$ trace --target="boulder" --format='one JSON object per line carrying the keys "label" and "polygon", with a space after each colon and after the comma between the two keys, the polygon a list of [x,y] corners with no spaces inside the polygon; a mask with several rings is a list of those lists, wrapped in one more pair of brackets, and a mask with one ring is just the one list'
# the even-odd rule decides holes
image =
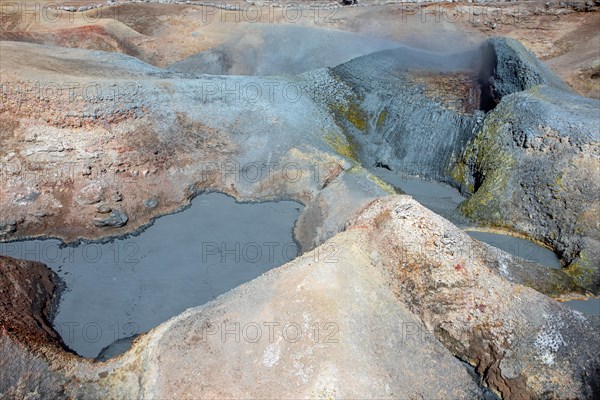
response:
{"label": "boulder", "polygon": [[4,236],[12,233],[16,231],[17,222],[13,219],[9,219],[9,220],[1,222],[0,223],[0,236]]}
{"label": "boulder", "polygon": [[121,227],[125,225],[128,220],[128,216],[124,212],[117,210],[112,210],[108,216],[103,218],[95,218],[93,221],[95,226],[100,227]]}
{"label": "boulder", "polygon": [[149,198],[143,201],[144,205],[144,206],[148,208],[155,208],[158,204],[158,200],[155,198]]}

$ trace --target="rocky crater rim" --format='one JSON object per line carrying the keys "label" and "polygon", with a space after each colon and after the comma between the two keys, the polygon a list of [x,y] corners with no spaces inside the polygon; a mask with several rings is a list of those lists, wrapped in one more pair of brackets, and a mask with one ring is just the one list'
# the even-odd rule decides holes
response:
{"label": "rocky crater rim", "polygon": [[[586,238],[585,230],[593,232],[594,228],[573,229],[559,211],[561,175],[543,191],[533,191],[542,172],[528,166],[547,155],[532,153],[529,143],[523,144],[518,135],[536,138],[534,142],[558,140],[557,153],[567,163],[568,154],[576,154],[584,163],[597,146],[597,134],[589,133],[578,119],[590,120],[595,101],[578,96],[554,73],[519,42],[511,38],[496,37],[484,41],[477,50],[460,54],[433,55],[409,49],[392,49],[357,58],[332,69],[332,77],[347,86],[346,103],[342,105],[330,105],[361,163],[449,184],[468,197],[460,207],[461,212],[480,226],[502,230],[506,233],[533,241],[550,249],[558,256],[563,266],[569,268],[575,263],[585,264],[582,283],[593,291],[598,290],[598,250],[598,245],[589,245],[589,239],[597,241],[597,234]],[[478,109],[471,115],[453,107],[453,87],[436,87],[441,95],[431,97],[425,88],[418,97],[413,86],[405,85],[412,80],[411,70],[430,67],[435,74],[472,69],[480,100]],[[584,184],[571,190],[583,191],[582,198],[590,198],[589,213],[598,205],[597,196],[593,196],[594,179],[590,176],[592,186]],[[383,84],[367,79],[375,68],[388,73]],[[453,137],[442,142],[437,136],[447,138],[447,132],[438,127],[450,125]],[[420,106],[412,107],[394,99],[409,96],[405,102],[415,101]],[[553,108],[573,104],[559,115]],[[424,172],[410,170],[410,164],[420,165]],[[423,145],[414,145],[426,134],[434,139],[423,139]],[[577,204],[575,213],[586,209],[585,204]],[[518,196],[523,199],[510,204],[510,196]],[[412,125],[408,121],[411,114],[416,115]],[[405,89],[394,92],[394,84]],[[440,65],[445,56],[449,65]],[[501,212],[506,207],[512,208],[509,213]],[[527,208],[529,219],[521,208]],[[418,135],[410,132],[411,128],[418,131]],[[599,167],[589,167],[592,172]]]}

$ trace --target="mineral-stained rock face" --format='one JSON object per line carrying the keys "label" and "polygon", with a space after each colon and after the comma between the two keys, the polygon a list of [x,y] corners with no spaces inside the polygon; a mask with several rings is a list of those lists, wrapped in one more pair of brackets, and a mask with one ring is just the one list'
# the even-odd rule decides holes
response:
{"label": "mineral-stained rock face", "polygon": [[[479,53],[475,50],[459,54],[441,55],[408,48],[400,48],[375,53],[352,60],[329,70],[322,75],[329,92],[325,97],[315,90],[315,97],[331,110],[337,121],[356,148],[356,152],[363,163],[369,167],[376,165],[385,165],[395,170],[451,182],[445,171],[458,152],[475,133],[483,115],[478,109],[479,88],[476,84],[476,60]],[[322,86],[323,82],[317,81],[317,85]]]}
{"label": "mineral-stained rock face", "polygon": [[18,260],[8,257],[0,256],[0,306],[2,307],[0,315],[0,325],[6,334],[16,335],[25,342],[32,343],[52,342],[59,343],[60,338],[53,329],[49,321],[52,310],[52,301],[58,277],[43,264]]}
{"label": "mineral-stained rock face", "polygon": [[[41,263],[19,260],[8,257],[0,256],[0,398],[13,399],[60,399],[73,398],[98,399],[111,397],[104,387],[97,385],[97,371],[89,361],[66,351],[61,339],[50,323],[53,299],[57,294],[58,277]],[[116,396],[122,390],[115,390]]]}
{"label": "mineral-stained rock face", "polygon": [[[343,145],[345,139],[330,117],[307,96],[293,97],[302,86],[297,79],[244,77],[195,77],[162,71],[127,56],[2,41],[2,53],[14,52],[15,56],[0,65],[3,75],[1,121],[3,147],[0,151],[2,185],[0,189],[0,239],[44,235],[58,236],[70,241],[80,237],[91,238],[128,232],[148,222],[154,217],[181,207],[196,193],[205,189],[220,190],[243,200],[293,198],[306,203],[313,199],[323,185],[341,171],[354,165],[332,149],[332,145]],[[238,95],[231,95],[226,88],[239,88]],[[52,63],[40,62],[40,57],[52,57]],[[87,60],[77,65],[74,60]],[[73,80],[64,74],[74,74]],[[258,87],[259,94],[250,91]]]}
{"label": "mineral-stained rock face", "polygon": [[[316,100],[328,106],[348,137],[361,161],[369,166],[384,165],[393,170],[449,182],[472,196],[460,207],[464,214],[481,224],[499,227],[523,233],[552,247],[558,254],[580,286],[597,293],[600,289],[600,144],[598,113],[600,102],[577,95],[519,42],[506,38],[494,38],[485,42],[480,49],[460,54],[439,55],[403,48],[384,51],[361,57],[321,73],[321,80],[327,81],[327,95],[314,90]],[[469,106],[467,92],[480,99],[480,108],[490,111],[485,115]],[[462,98],[466,103],[457,108],[455,98]],[[467,76],[473,77],[469,87]]]}
{"label": "mineral-stained rock face", "polygon": [[411,199],[390,197],[376,201],[365,209],[349,226],[349,230],[364,229],[372,239],[368,240],[372,263],[388,271],[391,288],[401,301],[422,318],[425,325],[453,353],[475,365],[486,383],[505,398],[543,398],[548,392],[559,398],[593,398],[599,395],[600,373],[600,339],[596,333],[600,327],[600,318],[586,317],[528,288],[508,282],[482,260],[489,249],[474,250],[472,246],[473,241],[447,221],[433,215]]}
{"label": "mineral-stained rock face", "polygon": [[53,297],[56,288],[57,276],[42,264],[38,263],[18,260],[7,257],[0,256],[0,398],[40,398],[44,396],[52,397],[61,393],[67,380],[63,373],[56,370],[67,365],[74,356],[65,352],[61,345],[62,341],[49,322]]}
{"label": "mineral-stained rock face", "polygon": [[488,84],[495,101],[500,102],[486,117],[482,128],[469,142],[450,174],[474,194],[461,206],[462,212],[481,223],[504,227],[522,232],[551,246],[559,255],[579,285],[598,294],[600,290],[600,126],[599,116],[600,102],[576,95],[553,73],[519,43],[507,38],[493,38],[484,44],[484,64],[480,74],[487,77],[482,85]]}
{"label": "mineral-stained rock face", "polygon": [[454,169],[457,176],[461,176],[474,193],[461,207],[464,213],[478,221],[521,231],[552,246],[556,250],[580,285],[596,292],[600,289],[600,134],[600,127],[598,117],[599,102],[545,86],[541,86],[504,97],[498,106],[487,116],[482,129],[466,148],[461,159]]}

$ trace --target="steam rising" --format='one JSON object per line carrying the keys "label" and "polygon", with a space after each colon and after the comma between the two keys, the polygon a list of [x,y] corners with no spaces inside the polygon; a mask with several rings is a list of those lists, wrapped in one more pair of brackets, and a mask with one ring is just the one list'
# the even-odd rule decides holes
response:
{"label": "steam rising", "polygon": [[293,75],[323,67],[331,67],[363,55],[382,50],[398,47],[400,43],[390,40],[365,36],[359,34],[332,30],[295,26],[256,24],[242,33],[238,33],[233,39],[218,47],[189,57],[171,66],[170,70],[203,74],[228,75]]}

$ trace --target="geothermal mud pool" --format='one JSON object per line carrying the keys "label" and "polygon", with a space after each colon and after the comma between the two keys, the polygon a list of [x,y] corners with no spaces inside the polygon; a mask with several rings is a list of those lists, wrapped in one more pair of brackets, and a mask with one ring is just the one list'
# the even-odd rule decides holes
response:
{"label": "geothermal mud pool", "polygon": [[302,206],[292,201],[241,204],[224,194],[212,193],[198,196],[187,210],[159,218],[147,229],[137,235],[119,238],[107,243],[81,243],[76,246],[61,246],[61,242],[55,239],[22,241],[0,244],[0,254],[43,262],[59,275],[64,285],[53,324],[67,346],[80,355],[86,357],[96,357],[105,347],[118,340],[123,352],[127,349],[127,340],[120,340],[146,331],[191,307],[201,305],[273,268],[289,261],[297,255],[298,249],[291,231]]}
{"label": "geothermal mud pool", "polygon": [[[422,204],[436,213],[452,221],[459,226],[465,226],[466,222],[457,211],[458,206],[466,199],[459,191],[448,185],[438,182],[408,175],[401,173],[395,173],[384,168],[375,168],[374,172],[384,180],[403,192],[413,197]],[[487,232],[480,232],[467,229],[467,233],[473,238],[516,256],[552,268],[561,268],[560,262],[554,252],[529,240],[503,234]]]}
{"label": "geothermal mud pool", "polygon": [[564,303],[566,305],[582,313],[591,315],[600,316],[600,299],[596,298],[592,298],[587,300],[571,300]]}
{"label": "geothermal mud pool", "polygon": [[461,219],[457,212],[457,208],[461,202],[465,200],[458,190],[448,185],[435,181],[412,176],[404,173],[398,173],[382,168],[375,168],[374,173],[399,190],[414,197],[419,202],[436,213],[456,222]]}
{"label": "geothermal mud pool", "polygon": [[[456,208],[466,199],[458,190],[446,184],[402,173],[397,173],[384,168],[377,167],[372,170],[375,174],[402,192],[412,196],[422,204],[434,212],[447,218],[459,226],[463,226],[469,236],[493,247],[529,261],[554,269],[560,269],[561,265],[557,255],[549,249],[529,240],[499,233],[471,230]],[[563,303],[566,305],[584,314],[600,316],[600,299],[591,298],[584,300],[570,300]]]}
{"label": "geothermal mud pool", "polygon": [[526,260],[534,262],[552,268],[560,269],[561,265],[555,253],[548,249],[528,240],[503,234],[487,232],[471,231],[466,231],[471,237]]}

